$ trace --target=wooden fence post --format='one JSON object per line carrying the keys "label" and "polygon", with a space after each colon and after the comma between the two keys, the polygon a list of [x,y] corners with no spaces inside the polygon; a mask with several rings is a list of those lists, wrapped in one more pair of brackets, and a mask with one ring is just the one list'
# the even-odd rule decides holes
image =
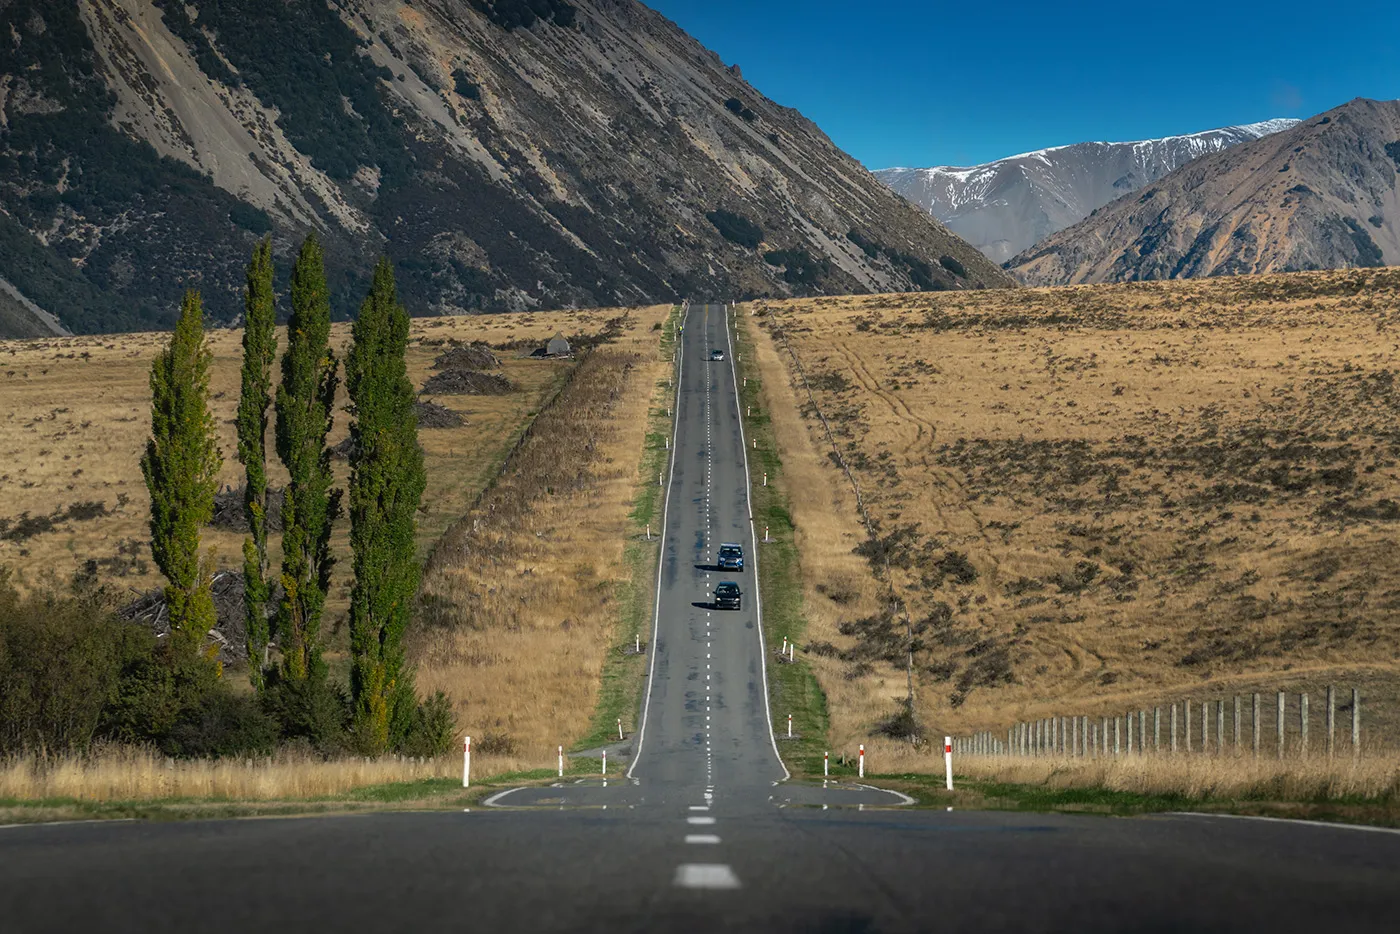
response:
{"label": "wooden fence post", "polygon": [[1278,691],[1277,696],[1276,723],[1277,758],[1281,760],[1284,756],[1285,734],[1285,714],[1286,696],[1284,691]]}
{"label": "wooden fence post", "polygon": [[1326,696],[1327,707],[1326,712],[1326,730],[1327,734],[1326,745],[1327,756],[1329,760],[1333,758],[1335,750],[1335,689],[1334,685],[1328,685]]}
{"label": "wooden fence post", "polygon": [[1184,739],[1184,752],[1189,755],[1192,751],[1192,733],[1191,702],[1186,699],[1183,703]]}
{"label": "wooden fence post", "polygon": [[1308,754],[1309,722],[1309,695],[1304,691],[1300,696],[1299,714],[1300,718],[1300,758],[1306,758]]}
{"label": "wooden fence post", "polygon": [[1241,699],[1240,695],[1235,695],[1233,712],[1234,752],[1237,759],[1241,753],[1241,743],[1240,739],[1241,725]]}
{"label": "wooden fence post", "polygon": [[1141,709],[1138,714],[1139,720],[1139,755],[1147,753],[1147,710]]}
{"label": "wooden fence post", "polygon": [[1209,753],[1209,738],[1210,734],[1209,713],[1210,702],[1206,701],[1201,704],[1202,720],[1202,744],[1201,751],[1203,755]]}
{"label": "wooden fence post", "polygon": [[1224,732],[1225,718],[1225,708],[1223,699],[1217,702],[1216,733],[1216,755],[1223,756],[1225,752]]}
{"label": "wooden fence post", "polygon": [[1122,752],[1122,748],[1121,744],[1122,738],[1121,732],[1122,723],[1122,719],[1115,716],[1113,719],[1114,744],[1113,751],[1115,757],[1121,756]]}
{"label": "wooden fence post", "polygon": [[1161,753],[1161,725],[1162,727],[1161,707],[1159,704],[1154,707],[1154,738],[1153,747],[1154,753]]}
{"label": "wooden fence post", "polygon": [[1361,699],[1359,689],[1353,687],[1352,694],[1352,753],[1354,757],[1359,756],[1360,752],[1361,708]]}
{"label": "wooden fence post", "polygon": [[1170,710],[1170,751],[1172,755],[1178,754],[1178,704],[1172,703]]}
{"label": "wooden fence post", "polygon": [[1253,698],[1254,708],[1254,758],[1259,759],[1259,692],[1256,691]]}
{"label": "wooden fence post", "polygon": [[1126,755],[1132,756],[1134,749],[1134,736],[1133,723],[1134,717],[1130,710],[1126,715]]}

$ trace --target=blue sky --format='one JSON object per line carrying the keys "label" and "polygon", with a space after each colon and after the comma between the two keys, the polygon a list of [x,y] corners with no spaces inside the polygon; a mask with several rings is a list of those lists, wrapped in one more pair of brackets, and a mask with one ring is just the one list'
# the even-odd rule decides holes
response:
{"label": "blue sky", "polygon": [[1288,116],[1305,117],[1358,97],[1400,99],[1400,4],[1357,0],[1322,3],[1295,0],[1137,3],[965,2],[957,5],[919,0],[645,0],[731,64],[738,63],[749,83],[778,103],[797,108],[814,121],[841,147],[872,169],[898,165],[972,164],[1043,147],[1083,141],[1140,139]]}

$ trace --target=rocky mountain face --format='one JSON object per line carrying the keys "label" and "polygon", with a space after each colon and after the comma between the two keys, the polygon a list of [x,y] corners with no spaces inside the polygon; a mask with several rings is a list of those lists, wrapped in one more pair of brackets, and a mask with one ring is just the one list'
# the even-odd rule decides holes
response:
{"label": "rocky mountain face", "polygon": [[1400,264],[1400,101],[1381,102],[1358,99],[1289,129],[1191,162],[1136,193],[1120,199],[1012,259],[1006,266],[1022,281],[1038,285],[1181,278]]}
{"label": "rocky mountain face", "polygon": [[925,209],[996,262],[1002,263],[1044,238],[1083,219],[1095,209],[1155,181],[1191,160],[1295,126],[1298,120],[1277,119],[1254,124],[1229,127],[1191,134],[1131,142],[1088,142],[1045,149],[971,167],[893,168],[875,172],[876,177],[902,196]]}
{"label": "rocky mountain face", "polygon": [[398,0],[274,3],[263,0],[3,0],[0,4],[0,265],[0,326],[7,333],[53,330],[24,309],[37,305],[77,332],[150,327],[169,322],[184,287],[200,287],[214,321],[236,318],[244,265],[256,238],[270,233],[282,265],[307,231],[318,231],[327,248],[336,312],[344,318],[357,306],[373,256],[382,252],[395,261],[406,303],[418,314],[665,302],[681,296],[721,298],[1011,285],[1010,277],[925,214],[891,193],[800,114],[769,101],[675,25],[633,0]]}

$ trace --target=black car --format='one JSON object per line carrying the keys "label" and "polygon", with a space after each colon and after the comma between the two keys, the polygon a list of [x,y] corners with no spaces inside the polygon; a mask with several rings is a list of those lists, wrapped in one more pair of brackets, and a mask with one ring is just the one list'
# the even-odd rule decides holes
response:
{"label": "black car", "polygon": [[711,351],[710,359],[713,361],[723,361],[725,358],[725,354],[723,350],[719,349],[715,349]]}
{"label": "black car", "polygon": [[738,584],[731,581],[722,581],[715,586],[713,599],[716,609],[724,609],[741,610],[742,594]]}

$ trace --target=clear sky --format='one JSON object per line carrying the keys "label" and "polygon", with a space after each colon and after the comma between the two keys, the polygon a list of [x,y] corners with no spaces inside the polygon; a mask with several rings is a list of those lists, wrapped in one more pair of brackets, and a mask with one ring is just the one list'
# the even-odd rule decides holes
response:
{"label": "clear sky", "polygon": [[1156,137],[1272,118],[1310,116],[1356,97],[1400,99],[1400,3],[1367,1],[1234,0],[1157,2],[939,2],[935,0],[644,0],[732,64],[763,94],[810,117],[841,147],[871,168],[973,164],[1039,148],[1090,140],[1127,140]]}

